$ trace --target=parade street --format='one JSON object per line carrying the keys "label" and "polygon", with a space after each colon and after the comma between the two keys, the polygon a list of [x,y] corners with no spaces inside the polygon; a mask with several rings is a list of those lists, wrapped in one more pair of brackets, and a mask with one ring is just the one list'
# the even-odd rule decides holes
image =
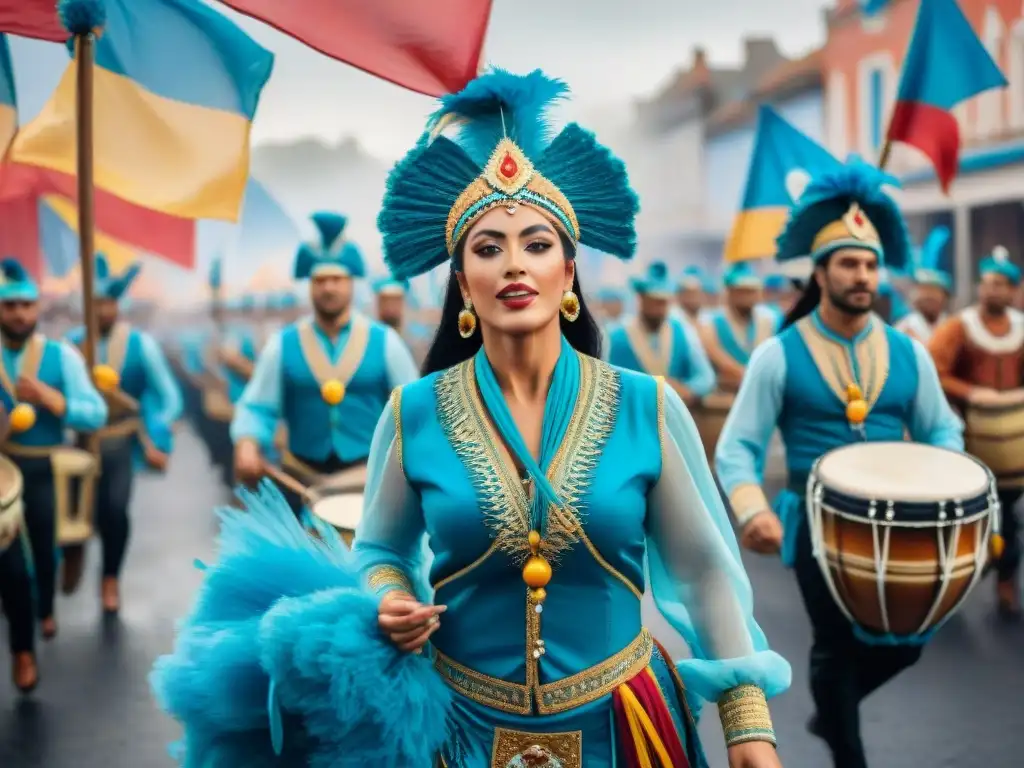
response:
{"label": "parade street", "polygon": [[[89,580],[75,597],[58,603],[60,634],[54,642],[40,645],[41,685],[33,696],[22,700],[10,687],[8,669],[0,670],[0,765],[4,768],[170,768],[167,746],[177,738],[177,728],[153,704],[147,679],[153,660],[171,647],[176,620],[185,613],[201,576],[193,561],[211,558],[216,525],[211,509],[226,498],[198,440],[191,433],[182,432],[168,478],[139,477],[133,504],[133,542],[123,584],[124,606],[120,620],[106,623],[100,617],[97,579]],[[921,663],[867,700],[862,712],[870,765],[879,768],[997,768],[1019,765],[1024,748],[1024,627],[1005,628],[994,621],[992,584],[986,581],[956,618],[932,642]],[[824,747],[804,728],[812,710],[805,679],[810,633],[794,581],[777,561],[751,556],[746,563],[755,589],[757,616],[774,648],[794,664],[793,689],[771,703],[783,764],[789,768],[826,768],[829,764]],[[707,709],[701,725],[712,768],[727,766],[716,712]],[[682,652],[680,643],[667,633],[664,623],[648,610],[648,624],[673,651]]]}

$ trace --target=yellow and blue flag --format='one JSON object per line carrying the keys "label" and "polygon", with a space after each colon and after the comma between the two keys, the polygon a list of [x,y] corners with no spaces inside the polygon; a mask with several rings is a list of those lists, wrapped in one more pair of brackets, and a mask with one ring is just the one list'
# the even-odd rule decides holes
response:
{"label": "yellow and blue flag", "polygon": [[[273,57],[232,22],[199,0],[106,0],[106,23],[95,46],[94,89],[94,173],[97,188],[138,205],[188,219],[206,218],[237,221],[248,177],[251,126],[260,96],[273,67]],[[10,151],[15,162],[75,175],[75,106],[77,61],[72,61],[48,103],[37,118],[20,130]]]}
{"label": "yellow and blue flag", "polygon": [[18,115],[16,93],[7,34],[0,34],[0,158],[5,155],[17,131]]}
{"label": "yellow and blue flag", "polygon": [[776,249],[776,239],[783,229],[790,209],[797,200],[810,179],[841,164],[832,154],[790,124],[768,105],[760,105],[755,140],[740,210],[735,217],[725,250],[725,262],[734,262],[774,257]]}

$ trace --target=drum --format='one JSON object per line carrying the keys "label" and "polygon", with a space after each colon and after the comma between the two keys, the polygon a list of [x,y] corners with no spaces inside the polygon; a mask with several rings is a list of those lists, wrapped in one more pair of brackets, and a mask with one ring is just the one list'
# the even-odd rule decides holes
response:
{"label": "drum", "polygon": [[966,450],[986,464],[995,476],[1000,488],[1024,488],[1024,403],[1016,405],[996,408],[971,405],[965,409],[965,436]]}
{"label": "drum", "polygon": [[320,483],[312,487],[309,492],[310,510],[315,516],[335,529],[347,546],[350,546],[362,515],[367,469],[363,466],[353,468],[330,476]]}
{"label": "drum", "polygon": [[16,539],[23,521],[23,504],[22,500],[23,486],[23,476],[17,465],[5,456],[0,455],[0,552],[6,550]]}
{"label": "drum", "polygon": [[724,427],[726,419],[735,399],[735,393],[718,391],[705,396],[694,413],[696,426],[706,453],[709,459],[713,457],[719,437]]}
{"label": "drum", "polygon": [[808,512],[812,549],[834,599],[865,640],[876,638],[884,642],[922,642],[956,611],[980,578],[988,558],[990,538],[999,530],[999,504],[994,478],[988,468],[972,456],[919,443],[877,442],[848,445],[828,452],[816,462],[808,479]]}
{"label": "drum", "polygon": [[100,466],[95,456],[88,451],[63,445],[53,451],[50,458],[53,471],[56,521],[56,538],[59,546],[71,546],[83,544],[92,538],[96,483]]}

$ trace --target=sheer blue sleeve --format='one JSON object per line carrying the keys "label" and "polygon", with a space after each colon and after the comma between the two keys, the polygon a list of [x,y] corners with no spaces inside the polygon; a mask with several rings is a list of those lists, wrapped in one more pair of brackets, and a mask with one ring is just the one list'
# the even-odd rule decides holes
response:
{"label": "sheer blue sleeve", "polygon": [[108,412],[106,402],[95,387],[87,370],[81,353],[71,343],[60,341],[59,346],[65,403],[64,426],[76,432],[93,432],[101,428],[107,422]]}
{"label": "sheer blue sleeve", "polygon": [[146,389],[141,402],[143,419],[147,435],[157,449],[168,454],[173,448],[173,424],[181,417],[183,409],[183,399],[180,390],[164,354],[151,335],[139,332],[141,355],[146,378]]}
{"label": "sheer blue sleeve", "polygon": [[389,386],[393,389],[415,381],[419,378],[419,371],[411,352],[405,342],[393,328],[387,328],[385,339],[385,363]]}
{"label": "sheer blue sleeve", "polygon": [[782,406],[786,375],[786,362],[783,346],[776,336],[759,345],[753,352],[736,398],[729,413],[718,442],[715,455],[715,466],[719,480],[732,506],[737,522],[741,527],[755,515],[772,508],[761,489],[767,452]]}
{"label": "sheer blue sleeve", "polygon": [[240,398],[235,404],[235,411],[230,430],[232,440],[235,444],[244,439],[256,441],[265,455],[272,450],[281,412],[282,387],[281,382],[281,333],[272,337],[258,357],[253,373]]}
{"label": "sheer blue sleeve", "polygon": [[681,324],[688,350],[689,368],[688,373],[683,382],[689,390],[699,397],[703,397],[709,394],[714,390],[716,383],[716,377],[713,367],[705,350],[697,328],[685,318],[679,318],[674,320]]}
{"label": "sheer blue sleeve", "polygon": [[693,420],[685,405],[670,387],[663,387],[664,411],[661,476],[648,497],[648,552],[650,584],[657,608],[688,644],[694,658],[679,662],[679,669],[688,690],[707,701],[718,702],[726,693],[740,686],[753,685],[770,697],[785,691],[791,683],[791,667],[780,655],[770,650],[764,634],[754,619],[752,588],[740,558],[738,545]]}
{"label": "sheer blue sleeve", "polygon": [[918,386],[908,427],[913,441],[925,443],[958,451],[964,451],[963,423],[950,406],[941,386],[933,359],[927,349],[917,339],[911,338],[918,372]]}
{"label": "sheer blue sleeve", "polygon": [[429,601],[430,595],[426,573],[427,564],[424,521],[418,495],[407,481],[402,464],[400,427],[396,423],[396,414],[400,414],[401,389],[396,389],[392,395],[392,402],[379,419],[371,444],[367,470],[363,515],[355,535],[352,551],[370,589],[379,596],[396,589],[415,595],[420,601]]}

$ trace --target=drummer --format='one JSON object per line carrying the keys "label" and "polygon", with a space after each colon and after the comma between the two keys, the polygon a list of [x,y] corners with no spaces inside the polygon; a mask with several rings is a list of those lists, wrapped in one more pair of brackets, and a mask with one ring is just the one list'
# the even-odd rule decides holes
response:
{"label": "drummer", "polygon": [[915,310],[897,322],[896,327],[926,345],[929,343],[935,328],[946,319],[948,306],[952,291],[952,275],[940,267],[942,251],[950,239],[950,230],[945,227],[936,227],[931,232],[920,249],[913,273]]}
{"label": "drummer", "polygon": [[[312,218],[319,232],[319,243],[300,246],[293,269],[295,280],[309,280],[313,317],[291,324],[272,337],[258,358],[252,378],[236,406],[231,432],[235,447],[235,469],[238,480],[252,486],[264,475],[264,457],[271,451],[279,421],[284,420],[288,435],[286,468],[306,482],[366,463],[376,423],[388,402],[392,388],[417,380],[419,373],[409,350],[395,330],[358,312],[353,309],[354,280],[365,276],[364,260],[358,247],[344,236],[347,218],[335,213],[315,213]],[[302,500],[288,489],[282,489],[296,514],[301,514]]]}
{"label": "drummer", "polygon": [[[929,344],[945,393],[952,403],[961,408],[968,404],[996,408],[1024,404],[1024,314],[1010,306],[1021,281],[1021,270],[1010,261],[1007,250],[1000,245],[980,265],[979,301],[937,325]],[[1018,516],[1015,508],[1024,493],[1018,481],[1012,486],[1004,482],[999,489],[1002,514],[1002,534],[1005,548],[996,566],[998,610],[1002,618],[1015,619],[1022,615],[1017,581],[1021,560]]]}
{"label": "drummer", "polygon": [[670,308],[676,287],[669,278],[667,266],[661,262],[652,262],[643,277],[631,279],[638,298],[637,314],[612,328],[608,335],[607,363],[627,369],[664,377],[689,406],[695,404],[716,387],[714,371],[701,343],[696,327]]}
{"label": "drummer", "polygon": [[[142,267],[135,263],[120,274],[112,274],[104,254],[95,255],[95,308],[99,333],[96,351],[95,382],[107,400],[109,421],[100,432],[101,469],[97,484],[96,523],[103,550],[101,600],[104,612],[115,613],[121,608],[119,580],[128,544],[130,530],[129,509],[136,470],[142,466],[161,473],[166,470],[173,445],[173,425],[183,414],[183,398],[164,353],[150,334],[121,319],[119,303],[123,300]],[[65,552],[65,583],[76,584],[83,558],[76,548]],[[68,340],[80,347],[84,346],[85,328],[79,327],[68,333]],[[118,402],[127,396],[127,402]]]}
{"label": "drummer", "polygon": [[[817,712],[808,727],[830,745],[836,768],[866,768],[860,733],[859,704],[865,697],[920,657],[920,646],[868,644],[859,639],[831,595],[812,551],[805,510],[806,483],[813,463],[830,450],[857,441],[903,440],[906,429],[916,441],[963,451],[962,426],[943,396],[933,362],[923,345],[885,325],[872,311],[883,262],[901,266],[909,256],[906,229],[896,204],[881,188],[892,179],[855,158],[840,168],[811,181],[778,241],[778,259],[785,262],[811,254],[814,265],[813,277],[787,319],[785,329],[755,350],[717,447],[716,469],[734,510],[743,546],[761,553],[781,552],[785,565],[793,567],[812,626],[811,689]],[[770,437],[779,428],[786,451],[788,486],[772,509],[761,486]]]}
{"label": "drummer", "polygon": [[762,296],[762,280],[746,262],[729,265],[724,275],[725,297],[723,305],[707,312],[701,325],[701,338],[708,356],[715,370],[719,390],[734,392],[738,389],[753,349],[775,334],[780,321],[772,311],[759,304]]}
{"label": "drummer", "polygon": [[[51,638],[57,634],[54,606],[56,567],[56,502],[51,454],[65,443],[65,430],[91,432],[101,428],[107,418],[107,406],[91,381],[81,356],[69,343],[47,338],[37,331],[39,296],[38,286],[15,259],[0,260],[0,335],[3,344],[0,359],[0,400],[9,417],[9,431],[0,450],[17,465],[23,476],[24,515],[35,576],[35,605],[44,638]],[[24,691],[34,687],[37,676],[32,640],[35,627],[11,620],[11,649],[15,656],[14,682]],[[18,558],[16,552],[6,557]]]}

